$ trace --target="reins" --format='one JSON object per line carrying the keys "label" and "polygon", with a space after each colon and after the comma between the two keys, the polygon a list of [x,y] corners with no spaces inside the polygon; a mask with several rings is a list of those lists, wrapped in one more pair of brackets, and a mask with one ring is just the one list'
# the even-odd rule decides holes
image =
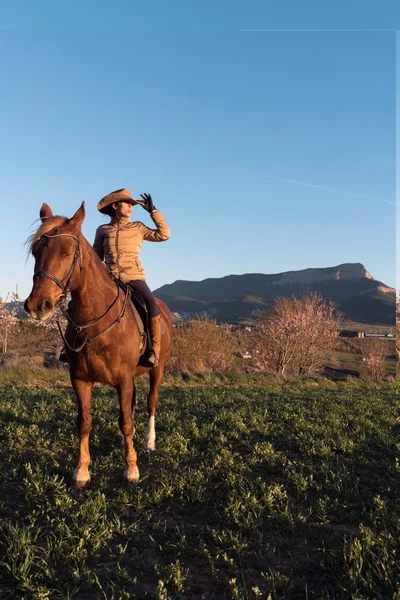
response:
{"label": "reins", "polygon": [[124,301],[120,312],[117,318],[104,330],[94,336],[85,338],[82,343],[78,346],[75,345],[78,336],[81,331],[98,322],[107,315],[118,299],[120,295],[118,288],[118,295],[103,315],[84,325],[76,325],[69,315],[67,310],[61,308],[64,315],[73,326],[75,329],[75,338],[72,347],[68,342],[61,328],[59,320],[56,321],[60,334],[65,345],[70,350],[77,353],[81,352],[83,349],[88,347],[92,342],[112,329],[115,325],[121,321],[125,314],[127,305],[130,298],[131,292],[129,286],[126,291]]}
{"label": "reins", "polygon": [[51,238],[64,237],[70,237],[77,242],[77,246],[70,269],[66,277],[65,283],[47,270],[41,269],[34,272],[33,279],[39,276],[45,276],[52,280],[61,288],[62,292],[61,297],[64,297],[59,303],[60,309],[63,315],[73,327],[75,331],[75,336],[72,347],[68,342],[62,330],[59,320],[56,321],[60,334],[65,346],[72,351],[78,353],[87,348],[92,342],[112,329],[115,325],[121,321],[125,314],[127,305],[131,295],[131,290],[128,285],[125,291],[125,298],[120,312],[117,318],[104,330],[92,337],[86,337],[78,347],[76,344],[78,335],[87,328],[100,322],[111,310],[120,298],[120,288],[117,284],[117,295],[105,312],[100,316],[93,319],[82,325],[77,325],[70,316],[65,305],[67,296],[70,290],[71,282],[78,260],[80,260],[80,270],[83,269],[80,245],[80,241],[77,236],[67,233],[62,233],[53,235],[43,234],[43,237]]}

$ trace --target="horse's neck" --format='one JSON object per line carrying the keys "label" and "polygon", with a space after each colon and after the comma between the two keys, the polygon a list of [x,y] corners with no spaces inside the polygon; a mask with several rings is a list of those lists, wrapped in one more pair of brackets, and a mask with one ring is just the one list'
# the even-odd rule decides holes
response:
{"label": "horse's neck", "polygon": [[111,278],[107,270],[85,238],[82,235],[81,244],[82,270],[78,262],[79,276],[79,284],[71,291],[71,295],[75,313],[80,315],[85,320],[90,319],[104,313],[114,300],[118,292],[117,287]]}

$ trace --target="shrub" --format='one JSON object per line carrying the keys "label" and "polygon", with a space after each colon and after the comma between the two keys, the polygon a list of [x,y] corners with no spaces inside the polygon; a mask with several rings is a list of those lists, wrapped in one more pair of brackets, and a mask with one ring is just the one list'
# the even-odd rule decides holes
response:
{"label": "shrub", "polygon": [[217,325],[215,320],[206,315],[200,315],[195,319],[175,327],[173,337],[173,346],[172,355],[167,365],[168,372],[194,372],[225,371],[231,369],[234,362],[235,339],[229,328]]}

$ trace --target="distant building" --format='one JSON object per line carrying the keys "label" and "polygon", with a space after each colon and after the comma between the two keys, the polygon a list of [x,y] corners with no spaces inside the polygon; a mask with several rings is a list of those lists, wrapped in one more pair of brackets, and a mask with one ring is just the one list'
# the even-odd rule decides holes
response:
{"label": "distant building", "polygon": [[340,336],[338,337],[351,338],[362,338],[364,337],[364,333],[363,331],[353,330],[340,330],[338,334]]}

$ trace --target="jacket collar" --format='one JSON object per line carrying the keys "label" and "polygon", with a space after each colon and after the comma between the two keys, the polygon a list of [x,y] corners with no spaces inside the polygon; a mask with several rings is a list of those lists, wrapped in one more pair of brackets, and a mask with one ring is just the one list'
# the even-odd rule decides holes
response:
{"label": "jacket collar", "polygon": [[112,225],[116,225],[119,223],[120,226],[124,226],[128,224],[130,222],[130,218],[128,217],[123,217],[119,218],[113,217],[111,220],[110,224]]}

